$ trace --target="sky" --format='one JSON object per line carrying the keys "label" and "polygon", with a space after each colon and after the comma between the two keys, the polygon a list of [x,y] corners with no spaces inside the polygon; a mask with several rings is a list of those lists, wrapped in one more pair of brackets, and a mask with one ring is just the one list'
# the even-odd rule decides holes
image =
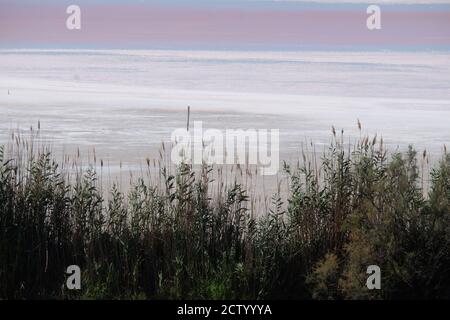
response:
{"label": "sky", "polygon": [[[0,0],[0,48],[118,48],[123,49],[146,48],[206,48],[211,49],[244,48],[272,49],[283,48],[356,48],[379,49],[390,48],[405,49],[450,49],[450,0],[350,0],[346,2],[331,0],[303,1],[299,0],[105,0],[35,0]],[[66,25],[66,7],[76,3],[81,9],[81,30],[67,30]],[[368,30],[366,26],[368,4],[378,4],[381,9],[381,30]]]}

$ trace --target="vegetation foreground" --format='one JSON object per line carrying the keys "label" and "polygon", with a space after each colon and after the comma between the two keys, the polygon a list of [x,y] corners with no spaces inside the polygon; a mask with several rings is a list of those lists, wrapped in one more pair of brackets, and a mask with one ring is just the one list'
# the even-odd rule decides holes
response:
{"label": "vegetation foreground", "polygon": [[[418,156],[412,148],[406,153],[387,153],[381,140],[364,138],[350,150],[336,136],[318,163],[305,156],[294,166],[285,165],[284,172],[289,182],[288,202],[283,203],[281,195],[273,195],[271,207],[256,214],[249,210],[250,200],[242,185],[229,183],[219,194],[212,195],[212,168],[205,166],[197,173],[188,165],[179,166],[173,174],[161,165],[158,179],[139,179],[131,185],[126,195],[114,185],[106,198],[94,169],[69,169],[66,163],[58,163],[44,146],[33,151],[33,144],[15,139],[14,152],[6,152],[6,147],[0,148],[0,299],[287,299],[421,299],[450,298],[450,157],[445,150],[441,161],[426,175],[423,170],[426,154]],[[82,271],[82,290],[67,290],[65,270],[70,265],[79,265]],[[366,286],[368,265],[379,265],[382,275],[381,290],[368,290]]]}

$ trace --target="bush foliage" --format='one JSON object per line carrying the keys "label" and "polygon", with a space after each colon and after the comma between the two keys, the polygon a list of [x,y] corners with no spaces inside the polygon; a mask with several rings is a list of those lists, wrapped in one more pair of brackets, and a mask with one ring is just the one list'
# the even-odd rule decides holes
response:
{"label": "bush foliage", "polygon": [[[115,184],[109,192],[105,192],[94,169],[71,169],[55,160],[47,149],[32,150],[30,144],[18,142],[15,151],[7,154],[5,148],[0,148],[0,299],[116,299],[364,299],[419,299],[450,298],[450,156],[445,152],[440,162],[426,176],[420,164],[427,155],[418,156],[412,148],[405,152],[387,153],[381,140],[364,138],[351,150],[334,137],[332,144],[319,161],[305,155],[297,165],[285,165],[284,171],[289,183],[288,201],[283,203],[281,195],[274,195],[271,207],[254,214],[249,210],[249,195],[239,183],[228,184],[219,195],[212,196],[211,189],[214,184],[210,167],[205,166],[198,172],[188,165],[181,165],[171,174],[167,168],[160,168],[158,181],[139,178],[124,195]],[[79,265],[82,271],[82,290],[69,292],[65,287],[67,265]],[[368,290],[366,286],[366,267],[377,264],[382,269],[382,290]]]}

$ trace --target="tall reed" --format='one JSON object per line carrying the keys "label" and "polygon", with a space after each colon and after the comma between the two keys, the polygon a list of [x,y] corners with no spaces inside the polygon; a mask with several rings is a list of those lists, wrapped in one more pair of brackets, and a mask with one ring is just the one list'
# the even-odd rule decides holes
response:
{"label": "tall reed", "polygon": [[[150,174],[153,161],[147,160],[147,176],[138,177],[125,192],[115,183],[107,193],[94,168],[84,169],[74,159],[55,160],[51,152],[32,135],[26,140],[15,134],[10,144],[0,148],[0,299],[40,299],[45,298],[78,299],[165,299],[197,298],[202,299],[335,299],[450,298],[450,157],[445,150],[441,160],[430,173],[429,189],[425,189],[423,181],[428,177],[420,168],[417,154],[412,147],[405,153],[386,151],[382,139],[363,137],[352,147],[344,144],[344,138],[333,132],[332,143],[319,159],[306,151],[296,165],[284,165],[284,174],[289,186],[289,195],[273,194],[270,206],[260,206],[256,213],[248,190],[239,182],[223,184],[222,169],[204,165],[199,171],[184,163],[172,171],[160,158],[157,175]],[[74,264],[80,266],[82,273],[82,289],[77,292],[65,288],[66,267]],[[382,290],[369,291],[365,285],[367,265],[380,265],[382,272]]]}

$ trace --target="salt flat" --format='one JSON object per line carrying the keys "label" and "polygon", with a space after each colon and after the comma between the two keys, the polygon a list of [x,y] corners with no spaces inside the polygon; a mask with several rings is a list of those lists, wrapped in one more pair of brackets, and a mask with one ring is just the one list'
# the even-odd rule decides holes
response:
{"label": "salt flat", "polygon": [[288,160],[296,157],[303,142],[311,140],[322,147],[330,141],[332,124],[338,130],[343,129],[350,140],[360,136],[355,122],[360,118],[365,133],[383,135],[384,141],[392,149],[405,149],[410,142],[420,150],[426,148],[431,155],[441,154],[444,144],[450,143],[450,54],[423,52],[230,52],[197,51],[33,50],[2,50],[0,56],[0,143],[6,143],[11,129],[27,130],[41,121],[42,134],[55,149],[71,153],[77,147],[88,151],[95,147],[97,156],[105,159],[113,165],[121,161],[128,166],[134,166],[147,157],[156,157],[161,141],[169,141],[172,130],[185,126],[187,105],[192,106],[192,121],[202,120],[205,128],[280,129],[281,143],[281,157]]}

